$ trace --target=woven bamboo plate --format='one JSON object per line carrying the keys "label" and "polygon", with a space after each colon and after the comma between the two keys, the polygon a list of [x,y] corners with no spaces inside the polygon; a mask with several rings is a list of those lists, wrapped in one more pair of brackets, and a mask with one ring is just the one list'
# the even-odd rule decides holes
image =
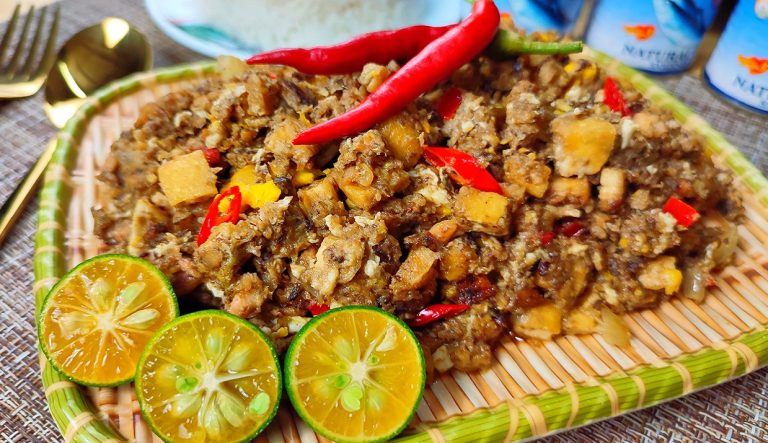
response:
{"label": "woven bamboo plate", "polygon": [[[427,389],[411,426],[399,440],[406,442],[428,442],[511,441],[544,435],[663,402],[743,375],[768,364],[768,202],[768,181],[734,147],[695,114],[642,75],[599,53],[588,53],[613,75],[630,82],[649,99],[672,110],[676,118],[691,131],[700,135],[718,163],[734,171],[745,202],[747,219],[739,229],[740,238],[734,264],[724,270],[702,304],[676,298],[656,308],[625,316],[632,334],[631,347],[622,350],[605,342],[600,335],[566,336],[544,343],[506,341],[497,349],[493,366],[484,372],[443,374]],[[95,192],[94,180],[113,141],[137,119],[139,107],[169,92],[199,80],[214,68],[209,62],[140,74],[110,85],[88,101],[58,136],[58,146],[41,191],[35,259],[35,293],[39,310],[41,299],[64,272],[82,260],[99,253],[99,242],[92,233],[93,223],[90,211]],[[42,378],[50,410],[66,442],[158,441],[141,418],[132,385],[100,389],[86,389],[65,380],[41,357]],[[322,441],[285,404],[272,424],[256,441]]]}

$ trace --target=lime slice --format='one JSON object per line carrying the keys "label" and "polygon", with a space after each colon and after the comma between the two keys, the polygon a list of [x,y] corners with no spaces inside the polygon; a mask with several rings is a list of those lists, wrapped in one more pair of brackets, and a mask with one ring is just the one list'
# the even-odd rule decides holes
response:
{"label": "lime slice", "polygon": [[108,254],[86,260],[71,270],[53,287],[44,300],[38,324],[38,334],[42,350],[53,367],[73,381],[90,386],[112,386],[125,383],[134,378],[137,362],[145,346],[155,331],[178,315],[178,305],[170,283],[162,273],[149,262],[128,255]]}
{"label": "lime slice", "polygon": [[277,412],[282,390],[280,368],[275,349],[264,333],[251,323],[222,311],[208,310],[183,316],[163,327],[152,339],[138,363],[136,382],[136,390],[142,413],[157,435],[167,442],[239,442],[250,441],[267,426]]}
{"label": "lime slice", "polygon": [[413,333],[402,321],[380,309],[371,307],[353,306],[331,310],[314,318],[301,329],[287,351],[285,363],[286,391],[296,411],[314,431],[334,441],[376,442],[391,439],[403,430],[410,421],[422,396],[426,377],[424,359],[421,347]]}

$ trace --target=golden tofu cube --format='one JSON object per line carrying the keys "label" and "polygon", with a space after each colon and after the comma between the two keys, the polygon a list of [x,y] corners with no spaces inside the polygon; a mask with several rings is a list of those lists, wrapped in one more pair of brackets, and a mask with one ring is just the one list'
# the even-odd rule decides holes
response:
{"label": "golden tofu cube", "polygon": [[465,221],[470,230],[496,235],[504,235],[508,234],[510,226],[508,214],[509,212],[510,200],[504,196],[496,193],[480,191],[464,185],[460,190],[456,198],[454,205],[454,212],[458,218]]}
{"label": "golden tofu cube", "polygon": [[364,186],[351,182],[341,182],[339,187],[347,198],[347,202],[349,206],[364,209],[369,209],[377,203],[378,201],[376,189],[370,186]]}
{"label": "golden tofu cube", "polygon": [[396,292],[418,289],[424,286],[436,277],[436,272],[435,268],[439,258],[439,254],[426,247],[420,246],[411,251],[394,276],[392,284],[392,290]]}
{"label": "golden tofu cube", "polygon": [[625,182],[625,173],[623,169],[607,167],[601,171],[599,192],[598,205],[599,209],[606,212],[612,212],[619,209],[623,201],[626,187]]}
{"label": "golden tofu cube", "polygon": [[387,120],[382,124],[380,129],[382,137],[395,158],[402,161],[405,167],[411,167],[417,163],[423,152],[422,143],[419,138],[419,132],[415,129],[415,125],[410,122],[402,115],[398,115]]}
{"label": "golden tofu cube", "polygon": [[336,188],[332,179],[326,177],[298,190],[299,205],[303,211],[313,222],[317,226],[321,226],[325,217],[338,212],[340,202]]}
{"label": "golden tofu cube", "polygon": [[578,119],[572,116],[565,116],[552,120],[551,129],[553,133],[555,165],[556,171],[564,177],[590,175],[598,173],[608,159],[613,149],[616,138],[616,130],[613,124],[605,120],[593,117],[582,119]]}
{"label": "golden tofu cube", "polygon": [[215,195],[219,192],[216,187],[216,176],[210,167],[202,151],[198,150],[175,158],[161,165],[158,169],[158,178],[161,189],[168,199],[171,205],[175,206],[185,203],[193,203]]}
{"label": "golden tofu cube", "polygon": [[554,305],[548,303],[543,305],[526,309],[515,315],[513,323],[513,329],[516,334],[523,337],[545,340],[549,340],[561,333],[561,329],[562,311]]}
{"label": "golden tofu cube", "polygon": [[573,178],[557,177],[550,182],[549,193],[547,199],[551,204],[558,205],[569,204],[577,206],[584,206],[590,201],[591,193],[591,188],[587,178]]}

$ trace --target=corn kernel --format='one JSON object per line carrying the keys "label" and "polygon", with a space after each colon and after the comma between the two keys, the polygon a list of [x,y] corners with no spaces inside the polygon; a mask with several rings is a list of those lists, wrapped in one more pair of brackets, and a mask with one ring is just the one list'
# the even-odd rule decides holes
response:
{"label": "corn kernel", "polygon": [[296,173],[293,178],[293,182],[294,186],[299,187],[307,185],[313,182],[317,177],[321,175],[320,171],[307,170],[303,170]]}
{"label": "corn kernel", "polygon": [[590,64],[582,71],[581,76],[584,81],[590,81],[594,79],[596,77],[597,73],[597,69],[595,65],[591,64]]}
{"label": "corn kernel", "polygon": [[577,65],[579,64],[574,61],[570,62],[564,66],[564,71],[567,73],[572,73],[577,71],[579,66]]}
{"label": "corn kernel", "polygon": [[619,245],[622,249],[627,250],[629,246],[629,240],[626,238],[621,238],[619,242]]}
{"label": "corn kernel", "polygon": [[677,269],[669,269],[665,271],[665,286],[664,290],[666,295],[671,295],[675,293],[679,290],[683,277],[681,271]]}
{"label": "corn kernel", "polygon": [[266,203],[278,201],[281,191],[273,181],[267,181],[269,182],[248,185],[241,189],[241,192],[243,196],[243,202],[254,208],[262,208]]}

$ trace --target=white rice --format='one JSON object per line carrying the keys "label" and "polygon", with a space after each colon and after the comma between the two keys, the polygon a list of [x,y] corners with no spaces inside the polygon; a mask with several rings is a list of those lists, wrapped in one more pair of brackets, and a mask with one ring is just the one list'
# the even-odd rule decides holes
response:
{"label": "white rice", "polygon": [[212,24],[248,46],[265,50],[286,47],[302,47],[334,44],[347,40],[356,35],[377,30],[397,28],[419,23],[426,10],[428,0],[220,0],[197,0],[200,8],[210,20]]}

